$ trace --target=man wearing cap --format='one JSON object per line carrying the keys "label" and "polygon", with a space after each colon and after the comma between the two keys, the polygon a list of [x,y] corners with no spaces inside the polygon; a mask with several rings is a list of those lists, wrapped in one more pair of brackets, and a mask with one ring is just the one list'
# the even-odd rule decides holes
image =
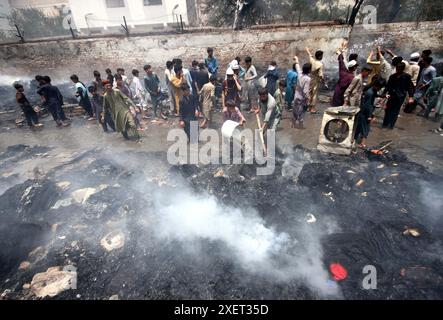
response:
{"label": "man wearing cap", "polygon": [[371,51],[367,59],[367,64],[372,67],[372,71],[368,78],[368,83],[371,83],[374,76],[378,76],[384,80],[387,81],[392,73],[393,71],[392,67],[391,66],[384,56],[386,52],[381,50],[380,46],[378,46],[377,49],[377,60],[372,60],[373,55],[373,51]]}
{"label": "man wearing cap", "polygon": [[416,86],[418,78],[420,71],[420,67],[418,64],[418,62],[420,58],[420,54],[417,52],[413,53],[412,53],[410,57],[410,63],[409,61],[411,74],[411,79],[414,85],[415,86]]}
{"label": "man wearing cap", "polygon": [[338,59],[339,63],[339,78],[337,83],[335,87],[334,94],[331,103],[332,106],[335,107],[343,106],[344,102],[344,94],[346,90],[349,86],[354,78],[354,73],[358,65],[355,60],[348,61],[347,66],[344,61],[343,48],[340,48],[337,53],[339,53]]}
{"label": "man wearing cap", "polygon": [[240,95],[241,89],[242,89],[237,76],[232,69],[228,69],[227,74],[227,79],[223,81],[222,86],[222,107],[224,112],[226,107],[225,102],[228,100],[232,100],[235,102],[237,107],[240,105]]}

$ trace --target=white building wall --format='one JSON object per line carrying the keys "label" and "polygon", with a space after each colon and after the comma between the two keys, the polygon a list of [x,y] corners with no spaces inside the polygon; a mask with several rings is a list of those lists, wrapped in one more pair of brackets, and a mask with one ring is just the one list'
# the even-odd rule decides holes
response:
{"label": "white building wall", "polygon": [[182,15],[183,22],[187,24],[187,13],[186,0],[162,0],[162,5],[156,5],[144,6],[143,0],[124,0],[125,7],[115,8],[107,8],[106,4],[106,0],[69,0],[69,6],[76,25],[78,29],[119,27],[123,22],[123,16],[125,16],[129,27],[138,25],[161,24],[174,23],[173,9],[178,3],[178,7],[174,12],[175,14]]}
{"label": "white building wall", "polygon": [[11,10],[9,3],[9,0],[0,0],[0,31],[6,32],[10,30],[9,22],[8,18],[9,14],[10,16]]}

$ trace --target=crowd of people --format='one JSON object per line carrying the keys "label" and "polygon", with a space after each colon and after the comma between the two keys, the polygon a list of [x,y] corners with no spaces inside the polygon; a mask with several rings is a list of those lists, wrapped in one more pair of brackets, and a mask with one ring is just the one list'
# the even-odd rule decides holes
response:
{"label": "crowd of people", "polygon": [[[303,128],[305,112],[316,114],[319,89],[325,82],[323,57],[324,53],[319,50],[313,53],[310,49],[305,49],[310,60],[302,65],[296,55],[286,75],[280,74],[276,61],[271,61],[265,73],[260,78],[250,56],[243,58],[237,57],[228,64],[225,74],[220,74],[218,61],[214,55],[214,48],[208,48],[206,59],[199,61],[193,60],[189,69],[184,66],[182,60],[178,58],[166,62],[164,73],[165,86],[162,90],[160,77],[153,70],[152,65],[144,65],[142,79],[139,70],[133,69],[131,80],[126,76],[124,68],[118,68],[114,75],[110,69],[106,69],[106,78],[102,79],[99,71],[93,71],[93,80],[87,87],[75,73],[70,78],[75,88],[75,95],[87,118],[100,124],[105,132],[112,130],[121,133],[127,140],[132,136],[141,142],[139,131],[145,130],[142,119],[173,116],[179,117],[179,123],[190,139],[190,122],[200,120],[200,128],[211,126],[214,112],[223,112],[224,120],[236,121],[242,126],[246,121],[244,112],[255,113],[263,119],[262,131],[277,129],[285,109],[292,113],[292,128]],[[411,53],[409,61],[388,50],[377,49],[370,52],[365,64],[360,67],[358,54],[347,55],[348,48],[345,41],[336,52],[338,61],[338,77],[331,102],[331,107],[359,107],[355,137],[360,147],[364,147],[374,119],[374,109],[384,108],[383,128],[394,128],[402,106],[405,112],[412,113],[418,108],[422,109],[416,114],[429,118],[432,112],[437,122],[443,115],[442,76],[437,77],[436,70],[432,65],[432,52],[427,50]],[[37,94],[41,97],[42,105],[48,110],[59,127],[69,126],[70,122],[63,110],[63,97],[58,88],[51,84],[51,77],[38,75],[34,78],[38,82]],[[40,107],[32,106],[25,95],[23,85],[14,82],[17,102],[22,109],[28,125],[33,128],[42,126],[38,118]],[[152,105],[152,115],[148,116],[148,105]],[[443,124],[436,131],[443,131]]]}

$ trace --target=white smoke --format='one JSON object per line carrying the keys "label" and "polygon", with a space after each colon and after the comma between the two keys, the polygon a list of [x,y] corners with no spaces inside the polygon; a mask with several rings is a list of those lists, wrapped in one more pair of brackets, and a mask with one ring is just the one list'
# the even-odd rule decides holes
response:
{"label": "white smoke", "polygon": [[[237,208],[227,207],[219,203],[215,197],[207,194],[197,195],[188,191],[181,191],[172,198],[162,195],[156,196],[154,205],[156,209],[157,222],[155,232],[157,237],[164,240],[177,240],[181,242],[187,247],[195,248],[194,243],[199,240],[206,241],[219,241],[227,247],[231,257],[249,272],[267,276],[278,281],[300,280],[318,294],[323,297],[339,296],[338,286],[331,286],[329,279],[328,272],[324,269],[322,261],[322,249],[320,241],[320,233],[309,226],[295,228],[293,234],[278,232],[272,227],[266,226],[265,222],[255,210],[251,209],[246,212]],[[293,237],[299,237],[300,241]]]}

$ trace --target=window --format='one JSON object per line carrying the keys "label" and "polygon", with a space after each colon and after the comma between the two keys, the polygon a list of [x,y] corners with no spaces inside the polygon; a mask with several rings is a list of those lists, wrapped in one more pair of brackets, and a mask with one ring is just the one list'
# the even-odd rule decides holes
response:
{"label": "window", "polygon": [[125,7],[125,3],[124,0],[106,0],[106,4],[107,8],[116,8]]}
{"label": "window", "polygon": [[144,6],[160,5],[162,5],[162,0],[143,0],[144,2]]}

